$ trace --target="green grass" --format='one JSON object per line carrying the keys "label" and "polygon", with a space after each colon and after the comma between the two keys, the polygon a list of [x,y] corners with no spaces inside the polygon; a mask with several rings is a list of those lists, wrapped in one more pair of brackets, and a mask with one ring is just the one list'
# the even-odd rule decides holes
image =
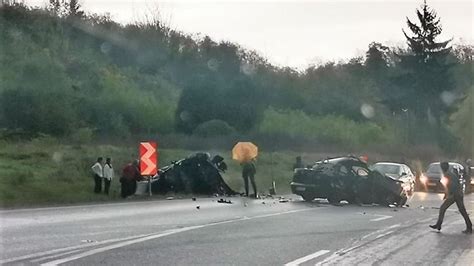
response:
{"label": "green grass", "polygon": [[[0,141],[0,208],[58,205],[64,205],[91,202],[104,202],[121,201],[119,177],[122,167],[138,156],[138,146],[90,145],[65,145],[52,138],[44,137],[28,142],[10,142]],[[276,182],[277,193],[281,194],[290,192],[289,184],[293,174],[292,166],[296,156],[302,155],[303,161],[307,164],[326,157],[348,154],[348,151],[333,152],[329,153],[322,150],[318,153],[300,153],[292,151],[284,151],[268,152],[261,150],[256,163],[257,170],[256,181],[259,192],[267,193],[272,184],[272,180]],[[90,168],[98,156],[112,158],[116,176],[112,182],[109,196],[93,194],[93,181]],[[231,160],[231,154],[230,150],[203,150],[213,155],[218,154],[224,157],[229,169],[222,175],[230,187],[237,191],[244,192],[240,165],[235,161]],[[429,162],[438,160],[442,157],[433,152],[425,150],[418,155],[411,151],[412,158],[404,158],[413,169],[419,171]],[[160,167],[168,165],[173,161],[183,158],[197,151],[178,149],[159,149],[159,161]],[[396,161],[400,159],[399,153],[387,149],[383,154],[379,153],[367,153],[371,162],[383,160]],[[155,195],[159,198],[164,196]]]}
{"label": "green grass", "polygon": [[[63,205],[90,202],[121,201],[119,177],[122,167],[138,155],[137,147],[123,147],[108,145],[88,145],[74,146],[61,144],[52,139],[46,138],[30,142],[22,143],[14,143],[2,142],[0,148],[0,203],[3,208],[52,205]],[[297,154],[293,152],[277,152],[271,153],[261,152],[256,163],[257,170],[256,180],[259,192],[267,192],[274,180],[277,186],[277,192],[282,193],[289,191],[289,184],[292,174],[292,165]],[[93,180],[91,176],[90,167],[95,161],[98,156],[112,157],[116,176],[112,182],[110,196],[93,194]],[[227,182],[235,191],[243,191],[243,184],[240,165],[231,159],[230,151],[210,150],[211,155],[219,154],[224,157],[229,169],[222,175]],[[168,165],[172,161],[185,157],[197,151],[174,149],[159,149],[159,160],[160,166]],[[310,157],[314,162],[318,157],[307,154],[302,156],[309,161]]]}

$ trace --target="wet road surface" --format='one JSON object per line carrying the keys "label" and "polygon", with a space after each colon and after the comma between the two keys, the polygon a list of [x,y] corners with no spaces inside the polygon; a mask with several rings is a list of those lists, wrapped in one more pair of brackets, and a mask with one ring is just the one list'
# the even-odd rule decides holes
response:
{"label": "wet road surface", "polygon": [[[461,234],[465,227],[461,216],[454,205],[448,210],[441,234],[427,227],[435,222],[441,201],[442,194],[417,192],[410,200],[408,208],[390,208],[378,206],[330,205],[324,200],[305,203],[296,195],[285,197],[293,199],[288,202],[281,202],[277,199],[254,200],[243,198],[229,198],[233,204],[217,203],[218,198],[198,198],[196,202],[190,199],[134,202],[68,207],[0,211],[1,239],[1,264],[55,265],[241,265],[249,264],[268,265],[403,265],[471,265],[474,260],[473,236]],[[465,203],[472,220],[474,205],[474,195],[465,196]]]}

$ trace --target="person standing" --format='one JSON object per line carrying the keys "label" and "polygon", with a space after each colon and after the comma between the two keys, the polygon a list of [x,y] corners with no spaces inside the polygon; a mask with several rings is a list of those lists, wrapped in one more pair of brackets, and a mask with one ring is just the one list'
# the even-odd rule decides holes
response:
{"label": "person standing", "polygon": [[253,189],[254,193],[254,197],[256,198],[258,197],[256,185],[255,180],[256,168],[254,163],[254,159],[251,160],[246,162],[241,163],[242,169],[242,176],[244,180],[245,190],[246,195],[248,198],[249,194],[249,179],[250,179]]}
{"label": "person standing", "polygon": [[109,193],[110,185],[114,175],[114,171],[111,162],[111,158],[106,158],[106,162],[104,166],[104,193],[108,195],[109,195]]}
{"label": "person standing", "polygon": [[122,177],[120,178],[121,186],[121,194],[122,198],[125,198],[129,196],[134,194],[136,190],[136,182],[141,178],[140,173],[138,166],[138,160],[134,160],[133,162],[126,165],[123,169],[122,173]]}
{"label": "person standing", "polygon": [[441,228],[446,210],[455,202],[459,211],[463,217],[465,221],[466,225],[466,230],[461,232],[468,234],[472,234],[472,223],[466,211],[463,200],[463,195],[461,187],[459,182],[459,178],[456,174],[449,170],[449,162],[443,162],[440,164],[444,177],[448,179],[447,190],[445,195],[444,200],[440,208],[439,215],[436,225],[428,225],[433,229],[441,230]]}
{"label": "person standing", "polygon": [[293,170],[297,169],[298,168],[304,168],[304,164],[303,163],[302,158],[301,156],[297,156],[296,159],[295,165],[294,163],[293,166]]}
{"label": "person standing", "polygon": [[94,187],[94,193],[100,193],[102,189],[103,168],[102,165],[103,157],[98,157],[97,162],[90,168],[92,169],[95,186]]}

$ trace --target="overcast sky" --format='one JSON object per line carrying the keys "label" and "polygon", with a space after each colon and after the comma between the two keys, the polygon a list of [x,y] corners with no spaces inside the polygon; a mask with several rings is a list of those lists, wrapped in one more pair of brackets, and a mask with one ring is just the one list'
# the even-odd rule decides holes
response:
{"label": "overcast sky", "polygon": [[[218,41],[224,40],[236,42],[247,48],[255,50],[269,59],[272,63],[305,69],[308,64],[325,62],[331,60],[346,60],[352,57],[363,55],[370,42],[375,41],[390,45],[404,45],[404,37],[401,30],[405,25],[406,16],[415,20],[416,16],[415,11],[423,2],[422,0],[314,0],[310,1],[288,0],[284,1],[256,0],[217,0],[211,1],[189,0],[172,1],[132,0],[79,0],[85,11],[100,14],[109,13],[112,19],[121,23],[129,23],[144,19],[145,15],[157,14],[158,9],[162,19],[173,28],[186,33],[208,35]],[[473,18],[474,8],[472,0],[434,0],[427,3],[437,11],[443,25],[443,38],[454,38],[454,42],[474,43],[473,32]],[[26,0],[25,2],[34,5],[44,5],[45,0]]]}

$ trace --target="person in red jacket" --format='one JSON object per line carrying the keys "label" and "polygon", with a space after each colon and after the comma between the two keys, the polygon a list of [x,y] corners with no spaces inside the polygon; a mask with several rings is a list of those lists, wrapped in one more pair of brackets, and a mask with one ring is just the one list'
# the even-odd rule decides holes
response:
{"label": "person in red jacket", "polygon": [[137,186],[136,182],[141,179],[141,177],[139,169],[139,162],[138,160],[134,160],[133,162],[128,164],[124,167],[122,171],[122,175],[120,179],[121,185],[121,194],[122,198],[125,198],[129,196],[134,194]]}

